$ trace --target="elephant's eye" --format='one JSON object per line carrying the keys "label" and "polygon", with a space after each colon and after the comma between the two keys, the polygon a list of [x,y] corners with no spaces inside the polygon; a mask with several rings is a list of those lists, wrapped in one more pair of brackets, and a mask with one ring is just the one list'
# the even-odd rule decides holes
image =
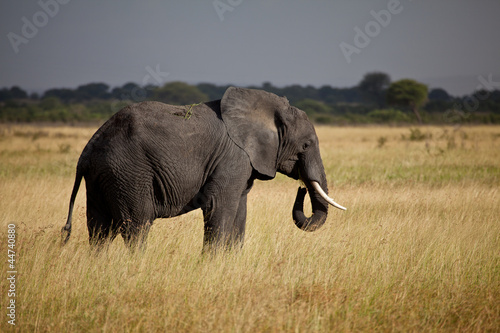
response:
{"label": "elephant's eye", "polygon": [[308,149],[310,145],[310,142],[305,142],[307,143],[304,143],[302,148],[304,151]]}

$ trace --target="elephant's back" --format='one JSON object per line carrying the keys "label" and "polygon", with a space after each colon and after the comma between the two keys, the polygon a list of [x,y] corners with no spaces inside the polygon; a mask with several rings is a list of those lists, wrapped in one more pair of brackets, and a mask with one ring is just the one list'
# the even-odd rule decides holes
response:
{"label": "elephant's back", "polygon": [[[217,101],[204,104],[183,106],[175,106],[157,102],[148,101],[131,105],[124,108],[111,117],[94,135],[85,148],[80,158],[78,167],[86,174],[113,173],[120,176],[124,172],[141,172],[147,169],[153,172],[167,172],[174,177],[184,174],[190,170],[194,173],[206,173],[205,165],[224,145],[224,141],[229,139],[225,132],[225,127],[220,116],[220,103]],[[167,164],[168,170],[163,169]]]}
{"label": "elephant's back", "polygon": [[102,150],[106,150],[136,142],[151,140],[159,136],[164,138],[167,136],[176,137],[189,135],[192,132],[200,132],[217,130],[222,130],[224,126],[220,114],[220,101],[182,106],[170,105],[164,103],[152,101],[147,101],[128,106],[122,109],[114,115],[98,129],[87,145],[84,151]]}

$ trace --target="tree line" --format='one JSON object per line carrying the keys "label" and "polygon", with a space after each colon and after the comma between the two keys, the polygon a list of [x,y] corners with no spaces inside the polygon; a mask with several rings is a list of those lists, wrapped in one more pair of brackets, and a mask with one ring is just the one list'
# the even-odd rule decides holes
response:
{"label": "tree line", "polygon": [[[260,86],[251,86],[247,88],[262,89],[288,98],[291,104],[305,111],[314,122],[326,124],[357,124],[380,123],[400,124],[427,123],[500,123],[500,90],[491,91],[481,90],[466,96],[452,96],[442,88],[434,88],[429,91],[427,86],[414,80],[406,79],[393,82],[387,74],[378,71],[366,74],[355,87],[337,88],[326,85],[317,88],[313,86],[291,85],[283,87],[277,87],[267,81]],[[229,85],[218,85],[210,83],[201,83],[193,85],[182,82],[169,82],[162,86],[147,85],[143,86],[130,82],[121,86],[112,88],[104,83],[91,83],[79,86],[75,89],[65,88],[55,88],[46,90],[43,94],[29,94],[18,86],[0,89],[0,122],[76,122],[103,121],[125,106],[137,102],[152,100],[179,105],[185,105],[220,99]]]}

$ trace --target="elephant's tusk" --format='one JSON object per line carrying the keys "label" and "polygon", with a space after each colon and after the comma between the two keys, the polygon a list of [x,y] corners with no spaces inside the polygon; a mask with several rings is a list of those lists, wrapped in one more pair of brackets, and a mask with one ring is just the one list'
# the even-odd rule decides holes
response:
{"label": "elephant's tusk", "polygon": [[331,205],[337,208],[342,210],[346,210],[346,208],[342,206],[337,203],[325,193],[321,187],[318,182],[314,181],[311,182],[313,189],[318,192],[321,196],[324,199]]}

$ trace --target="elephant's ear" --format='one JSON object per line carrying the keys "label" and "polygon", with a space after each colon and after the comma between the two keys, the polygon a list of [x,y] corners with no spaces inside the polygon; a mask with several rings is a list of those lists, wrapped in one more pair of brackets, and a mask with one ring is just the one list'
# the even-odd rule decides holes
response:
{"label": "elephant's ear", "polygon": [[223,120],[226,125],[229,135],[234,142],[248,154],[252,165],[255,170],[266,178],[274,178],[276,174],[279,143],[279,138],[277,124],[280,118],[279,114],[288,108],[289,105],[286,99],[264,91],[231,87],[226,90],[221,102],[221,115]]}

